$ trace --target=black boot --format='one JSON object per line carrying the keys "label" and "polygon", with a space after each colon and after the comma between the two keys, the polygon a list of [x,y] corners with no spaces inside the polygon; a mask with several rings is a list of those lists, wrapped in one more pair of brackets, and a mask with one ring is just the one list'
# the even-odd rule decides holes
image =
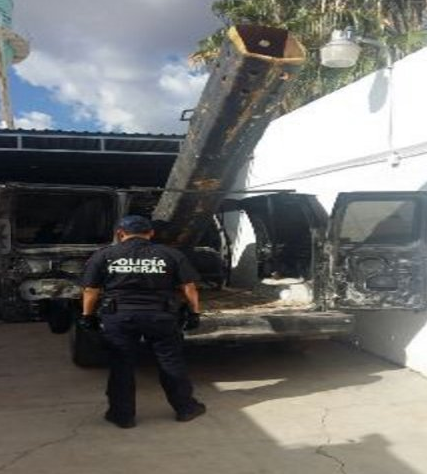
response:
{"label": "black boot", "polygon": [[182,412],[178,412],[176,415],[176,421],[182,422],[186,422],[190,421],[199,416],[203,415],[206,411],[206,406],[202,403],[197,402],[193,407],[191,411]]}
{"label": "black boot", "polygon": [[136,425],[135,419],[132,418],[130,419],[125,420],[115,416],[109,409],[105,414],[104,416],[105,420],[112,423],[121,428],[126,429],[135,427]]}

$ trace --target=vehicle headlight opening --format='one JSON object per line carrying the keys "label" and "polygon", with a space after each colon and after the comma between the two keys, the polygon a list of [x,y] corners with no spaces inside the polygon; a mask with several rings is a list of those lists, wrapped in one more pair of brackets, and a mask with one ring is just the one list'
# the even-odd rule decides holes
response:
{"label": "vehicle headlight opening", "polygon": [[25,260],[25,264],[29,269],[31,273],[37,274],[41,274],[50,272],[52,269],[52,264],[51,260],[41,259],[35,259],[31,258]]}
{"label": "vehicle headlight opening", "polygon": [[59,268],[62,272],[72,274],[79,274],[83,273],[84,269],[85,262],[82,260],[69,259],[64,261],[60,263]]}

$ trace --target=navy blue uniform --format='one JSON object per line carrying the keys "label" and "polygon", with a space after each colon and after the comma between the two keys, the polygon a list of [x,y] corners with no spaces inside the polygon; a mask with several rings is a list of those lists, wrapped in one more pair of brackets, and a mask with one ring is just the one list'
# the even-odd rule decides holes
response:
{"label": "navy blue uniform", "polygon": [[152,243],[142,238],[134,237],[113,246],[102,249],[94,253],[87,263],[82,283],[82,287],[104,288],[104,301],[113,300],[116,309],[102,312],[103,330],[109,353],[110,372],[107,390],[110,414],[116,419],[127,421],[135,417],[135,385],[134,370],[139,342],[142,336],[153,351],[157,361],[160,382],[165,392],[168,401],[177,413],[190,413],[197,402],[192,396],[193,390],[182,354],[181,336],[176,315],[173,310],[176,287],[180,285],[197,281],[199,276],[182,253],[166,246]]}

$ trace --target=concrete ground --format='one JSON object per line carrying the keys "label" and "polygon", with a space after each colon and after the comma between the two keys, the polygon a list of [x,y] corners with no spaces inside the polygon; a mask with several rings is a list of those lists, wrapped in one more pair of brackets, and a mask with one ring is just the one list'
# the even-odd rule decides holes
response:
{"label": "concrete ground", "polygon": [[416,474],[427,473],[427,381],[416,374],[337,343],[323,343],[312,346],[306,354],[287,354],[275,347],[267,347],[191,349],[189,363],[197,388],[197,394],[208,406],[208,414],[189,423],[176,423],[157,384],[155,371],[149,363],[144,363],[139,370],[139,425],[135,429],[121,430],[103,421],[105,369],[82,369],[74,367],[68,358],[67,337],[50,335],[44,324],[0,325],[0,472],[10,474],[129,474],[138,473],[161,474],[314,474]]}

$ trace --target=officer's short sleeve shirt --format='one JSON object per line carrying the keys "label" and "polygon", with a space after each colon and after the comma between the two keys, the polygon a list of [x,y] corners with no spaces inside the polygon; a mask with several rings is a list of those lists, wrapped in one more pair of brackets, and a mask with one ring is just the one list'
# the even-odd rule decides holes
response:
{"label": "officer's short sleeve shirt", "polygon": [[159,244],[153,244],[138,237],[113,246],[102,249],[94,253],[87,263],[82,281],[82,287],[103,288],[105,296],[114,298],[118,303],[132,307],[141,307],[145,305],[149,305],[154,301],[162,301],[172,296],[178,286],[199,281],[199,276],[185,255],[178,250]]}
{"label": "officer's short sleeve shirt", "polygon": [[174,249],[170,249],[176,260],[177,264],[175,270],[175,277],[177,284],[186,284],[199,281],[200,277],[198,273],[190,263],[187,257],[179,251]]}
{"label": "officer's short sleeve shirt", "polygon": [[104,250],[100,250],[95,252],[86,263],[85,268],[84,275],[82,281],[82,286],[85,287],[99,288],[103,286],[105,281],[106,275],[106,260],[104,256]]}

